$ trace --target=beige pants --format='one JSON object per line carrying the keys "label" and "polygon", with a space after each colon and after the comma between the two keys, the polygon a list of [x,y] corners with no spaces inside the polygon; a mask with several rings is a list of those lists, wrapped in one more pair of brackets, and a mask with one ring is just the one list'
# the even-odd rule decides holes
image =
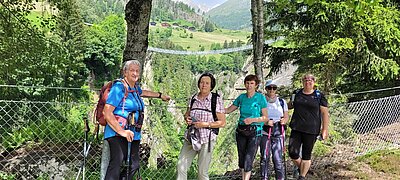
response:
{"label": "beige pants", "polygon": [[187,172],[190,167],[195,156],[198,155],[198,180],[207,180],[209,179],[208,174],[209,167],[211,162],[212,154],[216,142],[215,140],[211,141],[211,148],[209,153],[208,150],[208,145],[209,143],[202,144],[201,147],[200,151],[194,151],[191,144],[189,144],[185,139],[183,145],[183,146],[180,152],[177,167],[177,180],[186,180],[187,178]]}
{"label": "beige pants", "polygon": [[110,159],[110,150],[109,145],[107,140],[103,140],[103,146],[102,150],[101,165],[100,176],[100,180],[104,180],[105,178],[105,177],[109,163]]}

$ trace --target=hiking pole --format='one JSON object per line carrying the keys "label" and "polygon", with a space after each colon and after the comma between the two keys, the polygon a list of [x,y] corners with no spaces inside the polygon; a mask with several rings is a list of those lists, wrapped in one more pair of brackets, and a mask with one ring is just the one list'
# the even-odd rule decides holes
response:
{"label": "hiking pole", "polygon": [[83,161],[76,177],[76,180],[78,180],[79,177],[81,172],[82,172],[82,179],[85,180],[85,174],[86,158],[88,154],[89,150],[91,146],[90,143],[87,142],[88,136],[88,134],[90,130],[89,126],[88,119],[87,117],[84,117],[85,127],[84,132],[85,130],[84,138],[84,142],[83,149],[84,147],[83,154]]}
{"label": "hiking pole", "polygon": [[[126,180],[130,179],[129,178],[130,172],[130,161],[131,147],[131,142],[128,142],[128,146],[127,157],[127,165]],[[131,127],[129,126],[128,126],[129,128]]]}
{"label": "hiking pole", "polygon": [[[270,140],[271,132],[273,127],[270,127],[269,125],[268,136],[267,141],[265,145],[266,145],[265,153],[264,153],[266,157],[265,156],[266,162],[266,168],[268,167],[269,157],[269,153],[268,144],[271,144]],[[266,172],[267,174],[266,174],[268,178],[268,173],[269,172]]]}
{"label": "hiking pole", "polygon": [[[127,169],[126,176],[126,180],[130,179],[129,178],[130,172],[130,167],[131,151],[131,145],[132,143],[128,141],[127,154],[127,159],[126,163],[127,161],[127,166],[126,171]],[[128,130],[131,130],[131,126],[134,122],[134,115],[131,114],[133,113],[129,113],[127,120],[128,122],[127,121],[127,126]]]}
{"label": "hiking pole", "polygon": [[286,162],[285,158],[286,148],[284,142],[285,144],[285,133],[284,126],[286,125],[281,124],[281,128],[282,140],[282,152],[283,162],[285,174],[285,179],[287,179],[287,173],[286,166]]}
{"label": "hiking pole", "polygon": [[[269,129],[267,141],[266,145],[266,149],[265,153],[268,158],[268,144],[267,144],[269,141],[269,145],[270,143],[271,145],[270,140],[271,133],[273,126],[271,127],[270,125]],[[270,120],[272,120],[271,118]]]}

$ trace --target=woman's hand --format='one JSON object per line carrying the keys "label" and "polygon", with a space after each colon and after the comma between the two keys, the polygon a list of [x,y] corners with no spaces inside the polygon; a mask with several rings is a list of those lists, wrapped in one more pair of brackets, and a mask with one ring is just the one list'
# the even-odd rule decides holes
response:
{"label": "woman's hand", "polygon": [[166,95],[161,95],[162,102],[163,101],[169,101],[171,99],[170,96]]}
{"label": "woman's hand", "polygon": [[192,124],[193,124],[195,128],[208,128],[210,124],[209,122],[192,122]]}
{"label": "woman's hand", "polygon": [[126,137],[126,138],[128,142],[132,142],[132,141],[134,137],[134,133],[130,130],[120,130],[122,131],[118,132],[118,134],[124,137]]}
{"label": "woman's hand", "polygon": [[193,121],[192,123],[192,118],[189,116],[185,116],[185,118],[184,118],[187,125],[192,125]]}
{"label": "woman's hand", "polygon": [[247,125],[250,125],[253,121],[254,123],[254,118],[247,118],[242,121]]}
{"label": "woman's hand", "polygon": [[328,130],[326,129],[322,129],[321,135],[323,140],[326,140],[328,137]]}
{"label": "woman's hand", "polygon": [[287,118],[281,117],[280,122],[281,125],[285,125],[287,120],[285,119]]}
{"label": "woman's hand", "polygon": [[272,126],[270,127],[274,126],[274,121],[272,120],[268,120],[268,124],[267,122],[268,126]]}

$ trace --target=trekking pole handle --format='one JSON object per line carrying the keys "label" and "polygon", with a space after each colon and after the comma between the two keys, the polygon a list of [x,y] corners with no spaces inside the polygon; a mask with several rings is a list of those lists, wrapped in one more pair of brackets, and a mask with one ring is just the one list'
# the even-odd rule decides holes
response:
{"label": "trekking pole handle", "polygon": [[88,117],[84,116],[83,118],[85,125],[84,131],[87,132],[91,131],[90,130],[88,119]]}

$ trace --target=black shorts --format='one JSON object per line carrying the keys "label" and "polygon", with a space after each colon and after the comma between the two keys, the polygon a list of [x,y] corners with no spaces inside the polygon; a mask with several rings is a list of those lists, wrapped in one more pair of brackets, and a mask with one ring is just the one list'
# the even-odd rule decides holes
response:
{"label": "black shorts", "polygon": [[260,144],[261,136],[254,136],[248,137],[250,136],[245,136],[237,132],[236,133],[236,137],[238,153],[239,161],[239,168],[244,169],[245,172],[248,172],[252,170],[255,157],[259,144]]}
{"label": "black shorts", "polygon": [[289,154],[291,158],[292,159],[296,159],[300,158],[300,147],[301,149],[301,154],[302,160],[310,160],[311,158],[311,154],[318,135],[310,134],[305,133],[293,130],[292,130],[289,141]]}

